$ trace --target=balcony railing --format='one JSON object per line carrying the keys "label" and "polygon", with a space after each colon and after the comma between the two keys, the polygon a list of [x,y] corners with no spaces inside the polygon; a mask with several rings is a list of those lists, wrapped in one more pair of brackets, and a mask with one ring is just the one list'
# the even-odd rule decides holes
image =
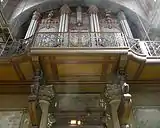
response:
{"label": "balcony railing", "polygon": [[146,48],[147,50],[149,55],[152,56],[160,56],[160,41],[147,41],[145,42]]}
{"label": "balcony railing", "polygon": [[127,48],[140,55],[144,55],[152,57],[155,57],[160,56],[160,42],[156,41],[141,41],[137,39],[128,38],[121,33],[105,32],[98,33],[86,32],[73,32],[63,33],[39,32],[41,33],[37,33],[34,37],[31,37],[25,40],[24,39],[17,41],[8,42],[6,43],[0,42],[0,56],[4,57],[20,55],[26,52],[30,47],[35,48],[119,48],[124,49],[122,48]]}
{"label": "balcony railing", "polygon": [[46,33],[43,32],[36,34],[34,42],[33,47],[49,47],[47,48],[54,47],[67,47],[65,48],[74,47],[88,47],[92,48],[101,47],[125,47],[126,45],[125,39],[122,33],[102,33],[83,32],[77,32],[59,33],[50,33],[46,32]]}
{"label": "balcony railing", "polygon": [[23,54],[25,51],[26,53],[26,51],[29,47],[31,43],[32,45],[33,39],[33,37],[31,37],[27,39],[23,39],[16,41],[1,42],[0,43],[0,55],[1,57],[14,56]]}

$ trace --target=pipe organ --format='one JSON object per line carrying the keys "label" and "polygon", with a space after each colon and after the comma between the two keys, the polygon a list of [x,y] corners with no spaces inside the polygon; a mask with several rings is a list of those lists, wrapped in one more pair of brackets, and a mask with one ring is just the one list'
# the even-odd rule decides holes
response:
{"label": "pipe organ", "polygon": [[[75,7],[70,7],[67,5],[63,5],[60,9],[52,10],[48,13],[49,12],[45,13],[44,14],[40,19],[40,13],[36,12],[34,14],[25,37],[25,39],[35,34],[36,31],[36,42],[39,42],[34,46],[53,47],[101,47],[108,46],[108,42],[112,42],[111,45],[120,46],[124,46],[122,36],[123,32],[126,36],[131,35],[132,38],[132,34],[128,24],[127,23],[126,18],[124,21],[124,13],[122,16],[122,12],[118,14],[114,14],[110,11],[105,9],[99,9],[94,5],[89,6],[91,7],[85,7],[81,6]],[[122,41],[117,41],[117,40],[121,40]]]}

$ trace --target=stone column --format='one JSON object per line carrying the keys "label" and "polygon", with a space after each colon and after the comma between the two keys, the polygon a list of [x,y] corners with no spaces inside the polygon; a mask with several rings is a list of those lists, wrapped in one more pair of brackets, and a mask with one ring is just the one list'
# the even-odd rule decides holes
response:
{"label": "stone column", "polygon": [[33,14],[31,21],[26,34],[24,39],[26,39],[34,35],[37,29],[38,25],[38,21],[40,17],[40,13],[37,11],[36,10]]}
{"label": "stone column", "polygon": [[38,128],[47,128],[48,118],[48,113],[50,102],[45,99],[46,100],[39,100],[39,102],[42,112],[41,118],[40,127]]}
{"label": "stone column", "polygon": [[120,11],[118,14],[118,18],[119,18],[122,30],[125,35],[130,38],[133,38],[133,36],[130,28],[125,15],[123,11]]}
{"label": "stone column", "polygon": [[52,100],[55,96],[55,93],[53,89],[53,85],[43,85],[45,86],[41,86],[39,93],[39,102],[42,112],[40,124],[39,128],[47,128],[48,118],[49,107],[52,102]]}
{"label": "stone column", "polygon": [[119,120],[118,119],[118,115],[117,111],[119,106],[120,101],[121,91],[120,84],[107,84],[105,88],[104,96],[105,96],[107,103],[108,101],[108,106],[110,107],[110,111],[111,115],[110,114],[111,120],[110,126],[112,123],[112,127],[115,128],[120,128]]}

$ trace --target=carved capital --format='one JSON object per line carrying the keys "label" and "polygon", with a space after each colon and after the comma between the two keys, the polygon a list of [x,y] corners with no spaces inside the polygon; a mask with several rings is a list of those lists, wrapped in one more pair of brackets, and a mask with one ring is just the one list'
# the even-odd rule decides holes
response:
{"label": "carved capital", "polygon": [[92,12],[93,14],[98,13],[98,9],[95,5],[91,5],[89,8],[88,12],[91,14]]}
{"label": "carved capital", "polygon": [[107,100],[109,103],[113,100],[119,100],[121,97],[121,86],[118,84],[107,84],[105,87],[104,95]]}
{"label": "carved capital", "polygon": [[61,14],[65,14],[64,13],[68,14],[72,11],[71,10],[67,4],[66,4],[62,6],[60,10]]}

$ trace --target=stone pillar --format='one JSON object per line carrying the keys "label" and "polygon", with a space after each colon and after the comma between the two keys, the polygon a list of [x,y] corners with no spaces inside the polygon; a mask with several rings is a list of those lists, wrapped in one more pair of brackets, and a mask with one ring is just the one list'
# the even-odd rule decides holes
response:
{"label": "stone pillar", "polygon": [[118,14],[118,18],[119,18],[122,30],[125,35],[130,38],[133,38],[133,36],[130,28],[125,15],[123,11],[120,11]]}
{"label": "stone pillar", "polygon": [[[118,115],[117,111],[120,103],[120,99],[121,89],[120,84],[107,84],[105,88],[105,90],[104,95],[108,103],[109,108],[110,107],[111,118],[112,122],[111,120],[112,124],[112,128],[120,128],[119,120],[118,119]],[[111,123],[110,124],[111,126]]]}
{"label": "stone pillar", "polygon": [[50,102],[45,99],[46,100],[39,100],[39,102],[42,112],[40,124],[40,127],[38,128],[47,128],[48,118],[48,114]]}
{"label": "stone pillar", "polygon": [[36,10],[33,14],[31,21],[26,34],[24,39],[26,39],[34,35],[37,29],[38,25],[38,21],[40,17],[40,13],[37,11]]}
{"label": "stone pillar", "polygon": [[55,97],[55,93],[53,89],[53,85],[43,85],[45,86],[41,86],[39,93],[39,102],[42,112],[40,124],[39,128],[47,128],[48,118],[49,107],[52,102],[53,98]]}

